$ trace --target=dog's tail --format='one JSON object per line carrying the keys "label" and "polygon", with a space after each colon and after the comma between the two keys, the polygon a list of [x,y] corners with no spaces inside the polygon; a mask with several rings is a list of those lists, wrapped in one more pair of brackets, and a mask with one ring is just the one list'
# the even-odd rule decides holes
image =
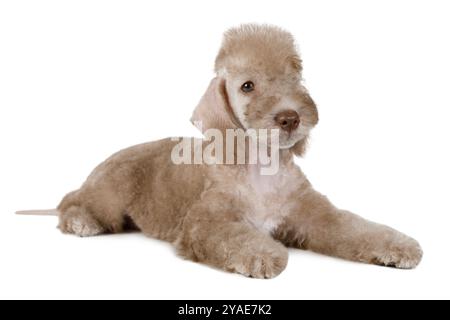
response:
{"label": "dog's tail", "polygon": [[19,215],[39,216],[57,216],[59,215],[59,211],[56,209],[49,209],[47,210],[37,210],[21,211],[17,211],[16,214]]}

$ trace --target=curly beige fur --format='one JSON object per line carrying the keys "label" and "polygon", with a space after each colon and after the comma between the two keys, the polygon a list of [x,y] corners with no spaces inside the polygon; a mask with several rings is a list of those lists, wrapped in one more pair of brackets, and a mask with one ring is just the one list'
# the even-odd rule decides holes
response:
{"label": "curly beige fur", "polygon": [[[67,195],[58,207],[61,231],[82,236],[92,236],[104,233],[117,233],[131,227],[139,229],[147,235],[173,243],[181,256],[225,270],[257,278],[271,278],[280,274],[286,267],[288,260],[288,247],[296,247],[350,260],[407,269],[416,267],[421,260],[422,250],[415,240],[386,226],[367,221],[349,212],[341,210],[332,205],[326,197],[316,192],[294,161],[294,155],[303,155],[309,132],[319,122],[316,106],[301,82],[302,62],[296,50],[293,37],[275,26],[245,25],[227,32],[216,62],[217,74],[193,115],[193,121],[203,120],[203,129],[216,128],[221,130],[239,128],[279,128],[274,117],[286,110],[296,111],[301,123],[293,132],[282,131],[280,136],[281,156],[280,170],[275,176],[261,176],[258,165],[173,165],[170,153],[177,142],[168,139],[141,145],[119,152],[98,166],[80,189]],[[253,81],[255,88],[253,92],[243,93],[240,86],[247,81]]]}

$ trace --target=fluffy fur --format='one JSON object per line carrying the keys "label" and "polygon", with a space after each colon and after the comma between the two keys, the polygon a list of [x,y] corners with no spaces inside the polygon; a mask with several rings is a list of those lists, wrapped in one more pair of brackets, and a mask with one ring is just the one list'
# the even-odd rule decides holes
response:
{"label": "fluffy fur", "polygon": [[[290,34],[276,27],[255,25],[245,25],[227,32],[216,61],[216,76],[193,115],[193,121],[203,120],[204,129],[213,128],[223,130],[231,128],[277,128],[276,115],[285,110],[292,110],[298,113],[301,125],[291,132],[282,132],[280,139],[281,149],[281,163],[279,173],[273,176],[261,176],[257,165],[174,165],[170,157],[172,149],[176,143],[168,139],[137,146],[117,153],[97,167],[81,188],[67,195],[59,205],[59,227],[63,232],[86,236],[120,232],[128,228],[135,228],[150,236],[173,243],[181,256],[225,270],[257,278],[273,278],[285,270],[288,260],[288,247],[311,250],[321,253],[350,260],[407,269],[416,267],[421,260],[422,250],[415,240],[389,227],[367,221],[356,215],[333,206],[326,197],[315,191],[300,169],[293,161],[294,155],[303,155],[309,132],[319,121],[316,106],[301,82],[302,63]],[[247,81],[253,81],[256,90],[249,93],[243,93],[240,86]]]}

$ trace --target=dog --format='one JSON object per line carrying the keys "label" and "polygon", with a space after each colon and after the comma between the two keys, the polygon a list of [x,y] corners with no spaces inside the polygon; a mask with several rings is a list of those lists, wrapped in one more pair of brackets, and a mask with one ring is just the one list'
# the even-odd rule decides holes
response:
{"label": "dog", "polygon": [[[262,175],[260,170],[262,166],[258,161],[254,164],[232,162],[209,164],[174,164],[172,157],[179,140],[167,139],[137,146],[118,152],[96,168],[80,189],[66,195],[55,211],[39,213],[58,214],[60,231],[83,237],[122,232],[128,229],[138,229],[148,236],[171,242],[180,256],[224,270],[255,278],[275,278],[287,267],[289,246],[358,262],[408,269],[414,268],[420,263],[423,253],[417,241],[389,227],[368,221],[350,212],[336,208],[326,197],[315,190],[295,162],[293,157],[305,154],[309,134],[319,121],[316,105],[302,82],[302,63],[291,34],[275,26],[250,24],[227,30],[215,64],[216,75],[193,114],[192,123],[201,123],[202,133],[212,129],[221,133],[230,130],[268,129],[278,131],[278,144],[268,146],[278,152],[279,166],[276,174]],[[205,147],[206,140],[188,139],[196,146]],[[212,158],[219,154],[217,149]]]}

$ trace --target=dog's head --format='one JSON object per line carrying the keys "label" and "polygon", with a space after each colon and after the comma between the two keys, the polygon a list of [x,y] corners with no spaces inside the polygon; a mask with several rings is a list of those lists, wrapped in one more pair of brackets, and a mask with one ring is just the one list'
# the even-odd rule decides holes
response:
{"label": "dog's head", "polygon": [[222,122],[228,128],[241,127],[245,129],[280,129],[280,148],[293,150],[296,154],[301,155],[304,151],[310,130],[318,123],[318,112],[315,104],[302,84],[302,62],[296,49],[292,35],[277,27],[262,25],[244,25],[226,32],[222,46],[216,60],[215,69],[218,77],[212,83],[204,98],[209,96],[213,97],[215,105],[221,105],[219,114],[209,106],[205,111],[206,118],[224,118],[227,113],[232,119],[226,125]]}

